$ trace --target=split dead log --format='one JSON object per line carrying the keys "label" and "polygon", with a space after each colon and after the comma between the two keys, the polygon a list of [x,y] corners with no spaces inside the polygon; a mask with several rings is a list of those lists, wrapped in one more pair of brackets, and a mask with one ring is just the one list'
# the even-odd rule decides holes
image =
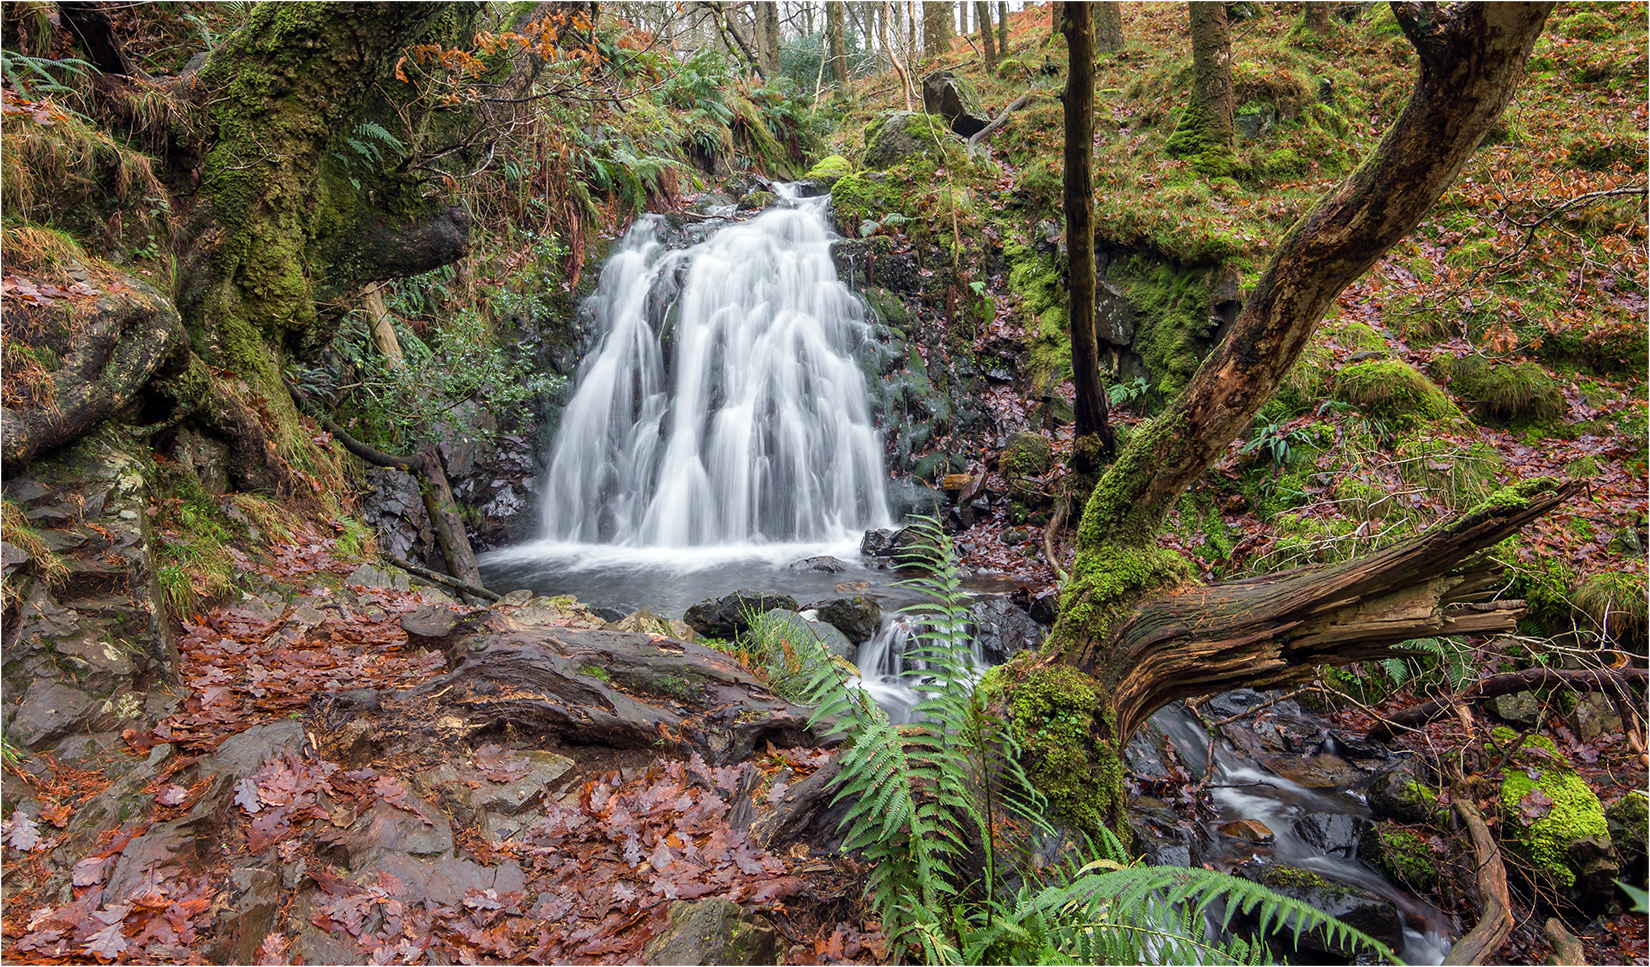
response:
{"label": "split dead log", "polygon": [[1475,880],[1481,911],[1478,924],[1455,944],[1442,962],[1447,965],[1477,965],[1489,962],[1510,934],[1513,926],[1510,897],[1504,864],[1494,838],[1464,785],[1458,785],[1452,793],[1453,808],[1468,829],[1474,850],[1476,875]]}
{"label": "split dead log", "polygon": [[1426,702],[1385,717],[1370,729],[1366,737],[1370,741],[1390,741],[1400,729],[1421,727],[1448,713],[1455,703],[1493,697],[1532,689],[1566,687],[1577,691],[1614,693],[1614,688],[1634,685],[1641,693],[1650,677],[1650,669],[1634,668],[1579,670],[1537,668],[1516,672],[1489,676],[1466,684],[1459,694],[1450,698]]}
{"label": "split dead log", "polygon": [[1583,482],[1534,480],[1472,511],[1400,544],[1352,561],[1203,586],[1186,587],[1150,598],[1108,639],[1075,656],[1077,666],[1114,686],[1118,738],[1125,742],[1138,724],[1168,703],[1240,687],[1263,689],[1300,686],[1315,677],[1318,666],[1390,657],[1390,645],[1426,636],[1510,632],[1524,609],[1522,601],[1484,601],[1498,582],[1499,565],[1480,558],[1480,553],[1577,494]]}
{"label": "split dead log", "polygon": [[[620,749],[663,748],[700,752],[710,763],[740,762],[768,743],[778,747],[829,745],[828,737],[807,728],[808,710],[776,696],[732,657],[704,646],[640,633],[574,629],[527,624],[509,616],[492,613],[473,634],[460,632],[450,646],[458,661],[450,673],[405,692],[379,695],[380,713],[365,726],[352,724],[348,731],[369,733],[380,747],[402,738],[449,743],[501,731],[548,738],[570,745],[594,745]],[[324,727],[334,730],[362,720],[359,709],[322,699],[316,709]]]}

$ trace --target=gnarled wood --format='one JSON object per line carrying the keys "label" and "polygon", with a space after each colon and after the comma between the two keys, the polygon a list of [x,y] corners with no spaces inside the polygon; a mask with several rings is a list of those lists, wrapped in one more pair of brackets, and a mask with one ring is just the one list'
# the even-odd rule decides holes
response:
{"label": "gnarled wood", "polygon": [[1482,816],[1474,805],[1469,790],[1459,787],[1452,794],[1453,808],[1467,827],[1474,850],[1476,875],[1475,884],[1480,903],[1480,919],[1470,932],[1453,946],[1443,963],[1447,965],[1476,965],[1490,962],[1513,928],[1510,897],[1505,870],[1496,842]]}

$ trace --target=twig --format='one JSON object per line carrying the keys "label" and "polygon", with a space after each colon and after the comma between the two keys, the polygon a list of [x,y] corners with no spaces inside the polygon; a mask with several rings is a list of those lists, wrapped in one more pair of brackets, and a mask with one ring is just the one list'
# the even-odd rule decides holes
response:
{"label": "twig", "polygon": [[1281,702],[1292,699],[1307,691],[1317,690],[1317,685],[1310,684],[1273,698],[1220,720],[1213,723],[1208,727],[1212,729],[1221,727],[1258,712]]}

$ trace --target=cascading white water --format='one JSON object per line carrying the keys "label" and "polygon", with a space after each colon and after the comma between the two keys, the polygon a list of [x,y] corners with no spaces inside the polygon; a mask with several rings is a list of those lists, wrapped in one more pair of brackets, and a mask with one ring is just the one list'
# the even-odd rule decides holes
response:
{"label": "cascading white water", "polygon": [[653,216],[635,225],[605,267],[592,303],[602,336],[580,369],[576,392],[561,417],[545,486],[544,532],[550,541],[665,547],[842,540],[889,522],[881,439],[871,420],[866,381],[851,352],[867,328],[861,303],[838,278],[829,250],[834,236],[824,216],[823,199],[790,199],[748,222],[729,225],[692,249],[669,251],[657,240],[661,222]]}

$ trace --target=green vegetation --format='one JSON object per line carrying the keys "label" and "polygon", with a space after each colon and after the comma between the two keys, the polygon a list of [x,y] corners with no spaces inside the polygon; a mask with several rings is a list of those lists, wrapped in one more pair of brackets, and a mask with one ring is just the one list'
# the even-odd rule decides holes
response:
{"label": "green vegetation", "polygon": [[1440,356],[1433,364],[1433,372],[1444,379],[1454,396],[1478,404],[1478,412],[1492,419],[1506,421],[1525,419],[1548,420],[1560,415],[1567,409],[1560,383],[1535,362],[1509,363],[1475,356]]}
{"label": "green vegetation", "polygon": [[1366,415],[1405,424],[1446,420],[1460,416],[1460,412],[1444,393],[1413,366],[1398,360],[1371,360],[1346,367],[1337,375],[1334,398],[1355,406]]}
{"label": "green vegetation", "polygon": [[[1536,751],[1514,753],[1514,764],[1502,770],[1501,801],[1509,838],[1516,851],[1526,859],[1539,879],[1560,886],[1574,885],[1577,871],[1569,862],[1572,847],[1580,840],[1597,838],[1608,848],[1609,834],[1604,812],[1596,795],[1551,740],[1541,736],[1527,736],[1524,745]],[[1517,738],[1509,729],[1498,729],[1493,736],[1501,746]]]}

